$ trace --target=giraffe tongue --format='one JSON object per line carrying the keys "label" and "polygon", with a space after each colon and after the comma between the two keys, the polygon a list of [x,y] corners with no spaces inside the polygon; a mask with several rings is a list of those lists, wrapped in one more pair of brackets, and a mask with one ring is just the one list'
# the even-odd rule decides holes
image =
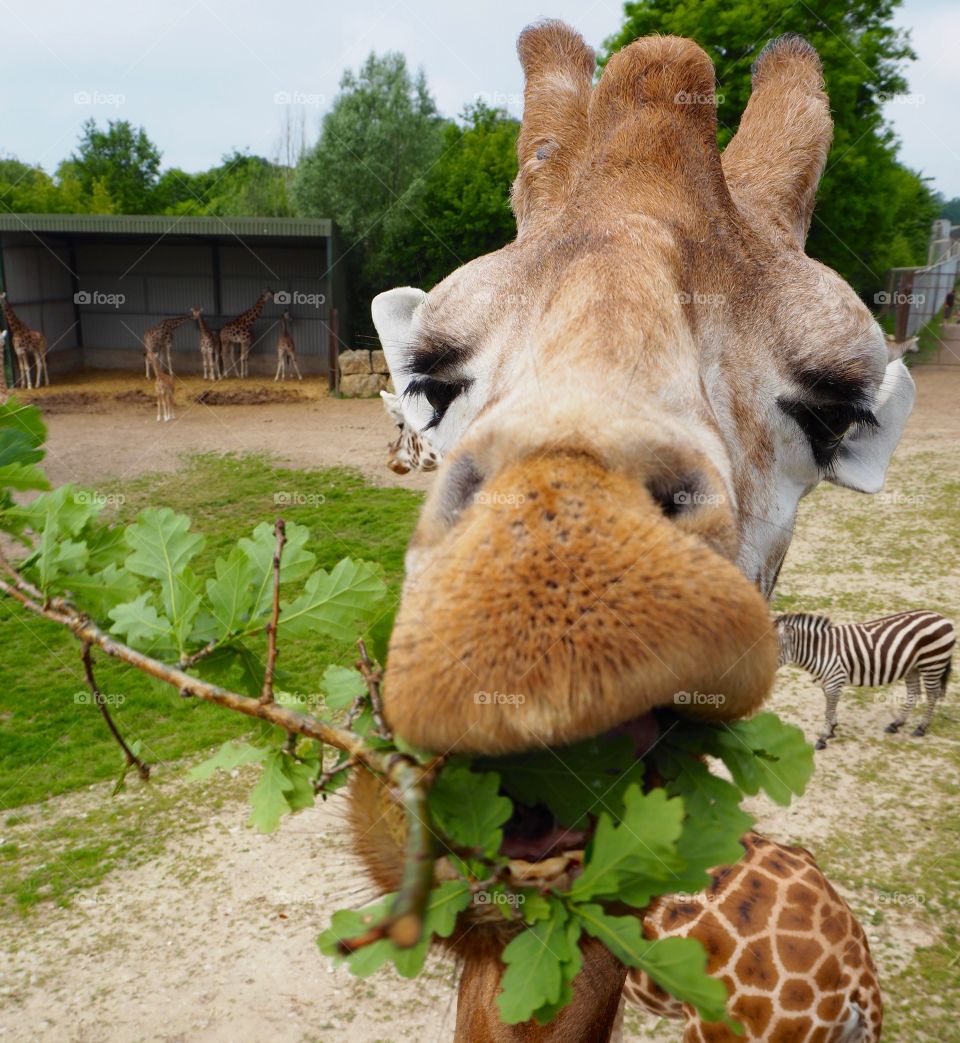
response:
{"label": "giraffe tongue", "polygon": [[[506,858],[539,861],[564,851],[583,849],[592,834],[593,824],[586,830],[574,830],[563,827],[543,805],[531,808],[516,803],[514,813],[504,829],[504,839],[499,852]],[[653,713],[647,713],[616,726],[605,734],[610,736],[626,735],[632,739],[637,758],[641,759],[654,744],[659,736],[659,725]]]}

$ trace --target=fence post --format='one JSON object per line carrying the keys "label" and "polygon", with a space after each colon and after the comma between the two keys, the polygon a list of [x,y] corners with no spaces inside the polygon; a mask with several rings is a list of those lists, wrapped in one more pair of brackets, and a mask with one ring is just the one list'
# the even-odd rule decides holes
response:
{"label": "fence post", "polygon": [[328,343],[328,389],[338,395],[340,379],[339,374],[339,346],[338,323],[338,309],[332,306],[331,310]]}

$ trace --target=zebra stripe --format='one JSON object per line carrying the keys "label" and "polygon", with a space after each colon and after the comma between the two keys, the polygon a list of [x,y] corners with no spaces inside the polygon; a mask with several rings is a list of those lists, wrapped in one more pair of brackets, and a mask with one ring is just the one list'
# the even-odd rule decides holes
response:
{"label": "zebra stripe", "polygon": [[903,711],[888,729],[894,731],[900,727],[923,685],[928,701],[927,711],[915,734],[924,734],[936,700],[944,696],[956,639],[955,630],[951,622],[938,613],[926,611],[898,613],[859,624],[832,624],[827,617],[804,613],[787,614],[776,619],[781,648],[781,664],[793,663],[808,671],[822,686],[827,699],[827,725],[817,745],[822,749],[836,725],[836,705],[843,686],[883,686],[902,679],[907,681],[907,702]]}

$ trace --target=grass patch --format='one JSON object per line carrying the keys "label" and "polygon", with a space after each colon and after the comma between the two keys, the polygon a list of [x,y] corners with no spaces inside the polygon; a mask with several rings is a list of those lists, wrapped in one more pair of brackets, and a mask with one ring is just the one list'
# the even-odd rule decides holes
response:
{"label": "grass patch", "polygon": [[[406,490],[373,486],[349,469],[298,471],[273,466],[267,457],[205,454],[189,458],[176,473],[143,476],[98,492],[124,497],[116,519],[127,524],[146,506],[168,506],[189,516],[207,542],[195,565],[202,576],[212,570],[214,560],[262,521],[272,521],[278,514],[310,528],[318,567],[329,568],[346,555],[379,562],[393,594],[398,594],[404,553],[422,496]],[[30,616],[6,598],[0,602],[0,671],[7,680],[0,693],[0,806],[4,811],[112,777],[119,771],[121,755],[87,696],[76,640],[60,626]],[[219,708],[180,698],[173,690],[118,662],[95,656],[101,690],[116,697],[114,717],[128,741],[139,739],[148,762],[168,762],[250,730],[250,722]],[[326,664],[351,660],[354,648],[319,636],[316,640],[288,643],[281,651],[281,685],[299,693],[316,692]]]}

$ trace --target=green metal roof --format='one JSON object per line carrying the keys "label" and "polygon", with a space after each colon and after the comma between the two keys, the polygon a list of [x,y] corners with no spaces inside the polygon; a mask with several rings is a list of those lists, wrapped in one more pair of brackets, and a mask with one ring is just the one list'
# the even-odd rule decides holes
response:
{"label": "green metal roof", "polygon": [[16,232],[166,236],[251,237],[258,236],[281,237],[328,237],[332,230],[332,223],[329,219],[257,217],[217,217],[213,216],[183,217],[145,215],[50,214],[28,214],[2,213],[0,217],[0,231]]}

